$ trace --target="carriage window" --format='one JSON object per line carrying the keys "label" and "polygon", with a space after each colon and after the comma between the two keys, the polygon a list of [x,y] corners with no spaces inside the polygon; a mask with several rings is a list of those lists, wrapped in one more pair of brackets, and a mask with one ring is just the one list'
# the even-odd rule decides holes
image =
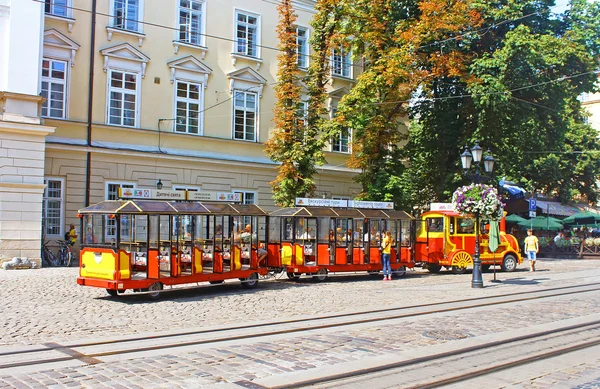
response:
{"label": "carriage window", "polygon": [[363,229],[364,219],[354,219],[353,222],[354,225],[353,242],[354,247],[362,247],[363,245]]}
{"label": "carriage window", "polygon": [[320,218],[318,219],[319,243],[329,243],[330,233],[332,237],[333,235],[334,237],[334,229],[332,229],[330,225],[332,219],[328,218]]}
{"label": "carriage window", "polygon": [[455,232],[455,227],[455,220],[456,222],[455,217],[450,217],[449,220],[449,232],[450,234],[454,234]]}
{"label": "carriage window", "polygon": [[150,248],[157,249],[159,244],[158,242],[159,236],[159,216],[157,215],[152,215],[148,218],[150,218],[149,223],[150,226],[149,231],[150,238],[149,240],[150,244]]}
{"label": "carriage window", "polygon": [[282,241],[293,241],[294,227],[293,223],[294,219],[289,217],[287,218],[283,218],[281,227],[282,231],[281,236],[282,237]]}
{"label": "carriage window", "polygon": [[474,220],[469,218],[457,218],[457,232],[460,234],[474,234]]}
{"label": "carriage window", "polygon": [[400,228],[400,241],[402,246],[410,246],[410,221],[408,220],[404,220],[400,221],[400,223],[401,227]]}
{"label": "carriage window", "polygon": [[281,218],[277,217],[269,219],[269,242],[272,243],[278,243],[280,238],[280,234],[281,230],[280,231],[281,223]]}
{"label": "carriage window", "polygon": [[397,225],[401,222],[398,220],[393,220],[395,221],[390,221],[390,226],[389,230],[391,234],[392,238],[392,247],[396,247],[398,239],[399,239]]}
{"label": "carriage window", "polygon": [[383,224],[381,220],[375,219],[371,219],[370,224],[370,229],[369,233],[370,243],[372,246],[374,245],[378,246],[380,243],[381,231],[384,229]]}
{"label": "carriage window", "polygon": [[336,219],[335,222],[336,226],[335,230],[336,238],[337,245],[343,247],[347,246],[348,234],[352,234],[351,226],[348,219]]}
{"label": "carriage window", "polygon": [[431,232],[443,232],[444,230],[444,222],[443,218],[429,218],[431,219],[427,219],[428,227],[428,231]]}

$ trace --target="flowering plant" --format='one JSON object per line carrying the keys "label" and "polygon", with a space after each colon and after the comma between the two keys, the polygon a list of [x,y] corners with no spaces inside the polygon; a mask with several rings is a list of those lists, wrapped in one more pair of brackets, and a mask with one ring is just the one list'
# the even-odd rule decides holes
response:
{"label": "flowering plant", "polygon": [[454,210],[459,213],[465,215],[467,214],[472,215],[478,213],[483,219],[494,220],[499,220],[503,215],[503,204],[497,190],[494,187],[482,184],[471,184],[471,185],[460,187],[455,191],[452,197],[452,202]]}

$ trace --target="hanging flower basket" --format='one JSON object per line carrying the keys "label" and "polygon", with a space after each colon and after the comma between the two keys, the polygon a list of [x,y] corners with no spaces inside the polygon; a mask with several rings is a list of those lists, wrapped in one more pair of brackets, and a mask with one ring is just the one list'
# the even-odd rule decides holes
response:
{"label": "hanging flower basket", "polygon": [[455,191],[452,197],[452,203],[455,211],[463,215],[472,215],[479,214],[482,219],[493,220],[499,220],[503,215],[503,204],[496,188],[488,185],[480,184],[471,184],[471,185],[460,187]]}

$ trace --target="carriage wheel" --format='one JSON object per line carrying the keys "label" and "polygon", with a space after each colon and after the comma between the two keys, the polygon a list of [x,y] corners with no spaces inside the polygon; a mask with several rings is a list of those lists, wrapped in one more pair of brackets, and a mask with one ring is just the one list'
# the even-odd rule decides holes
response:
{"label": "carriage wheel", "polygon": [[397,270],[393,270],[392,273],[393,277],[394,275],[400,278],[401,277],[405,276],[406,272],[406,267],[404,266],[400,266]]}
{"label": "carriage wheel", "polygon": [[126,293],[124,292],[126,291],[125,289],[121,290],[106,289],[107,293],[112,297],[116,297],[120,294]]}
{"label": "carriage wheel", "polygon": [[437,264],[427,264],[426,266],[427,270],[431,273],[439,273],[441,269],[441,266]]}
{"label": "carriage wheel", "polygon": [[313,277],[316,281],[321,282],[325,281],[327,278],[327,269],[323,268],[322,268],[318,270],[318,271]]}
{"label": "carriage wheel", "polygon": [[155,300],[159,298],[160,297],[160,293],[163,289],[163,284],[160,282],[156,282],[152,284],[151,284],[147,290],[148,292],[152,292],[147,295],[151,300]]}
{"label": "carriage wheel", "polygon": [[258,274],[259,273],[252,273],[249,277],[242,280],[242,287],[250,289],[255,288],[258,284],[259,279]]}
{"label": "carriage wheel", "polygon": [[465,273],[467,267],[473,264],[473,260],[471,255],[465,251],[457,251],[452,257],[452,272],[455,274],[461,274]]}

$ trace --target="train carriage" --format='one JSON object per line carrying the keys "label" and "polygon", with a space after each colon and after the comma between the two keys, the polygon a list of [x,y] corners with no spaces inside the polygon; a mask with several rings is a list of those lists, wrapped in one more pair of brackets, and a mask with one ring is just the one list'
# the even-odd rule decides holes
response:
{"label": "train carriage", "polygon": [[500,223],[500,244],[496,251],[492,252],[489,248],[489,237],[486,222],[482,222],[480,226],[476,226],[474,218],[467,216],[463,216],[450,209],[449,205],[444,208],[443,204],[439,207],[432,207],[431,211],[423,213],[420,220],[416,221],[415,261],[433,273],[437,273],[444,267],[451,269],[453,273],[458,274],[464,273],[468,267],[473,267],[473,255],[475,248],[476,233],[480,233],[480,257],[483,271],[494,265],[500,265],[503,271],[515,271],[518,264],[523,263],[517,239],[505,231],[505,221],[503,217]]}
{"label": "train carriage", "polygon": [[349,272],[364,271],[377,274],[382,268],[380,245],[383,231],[389,230],[393,237],[391,257],[391,268],[395,275],[403,275],[406,269],[414,267],[411,233],[412,218],[406,213],[402,211],[333,207],[301,206],[277,210],[270,215],[270,266],[284,269],[290,279],[296,279],[302,275],[311,275],[319,281],[325,280],[329,272]]}
{"label": "train carriage", "polygon": [[82,221],[82,242],[80,254],[80,275],[76,282],[81,285],[105,288],[109,294],[114,296],[127,290],[148,291],[151,297],[156,297],[165,285],[171,285],[204,282],[220,283],[228,279],[240,279],[245,287],[255,287],[260,275],[267,275],[268,252],[263,248],[268,240],[268,214],[258,206],[223,203],[180,202],[155,200],[112,200],[99,203],[78,211]]}

